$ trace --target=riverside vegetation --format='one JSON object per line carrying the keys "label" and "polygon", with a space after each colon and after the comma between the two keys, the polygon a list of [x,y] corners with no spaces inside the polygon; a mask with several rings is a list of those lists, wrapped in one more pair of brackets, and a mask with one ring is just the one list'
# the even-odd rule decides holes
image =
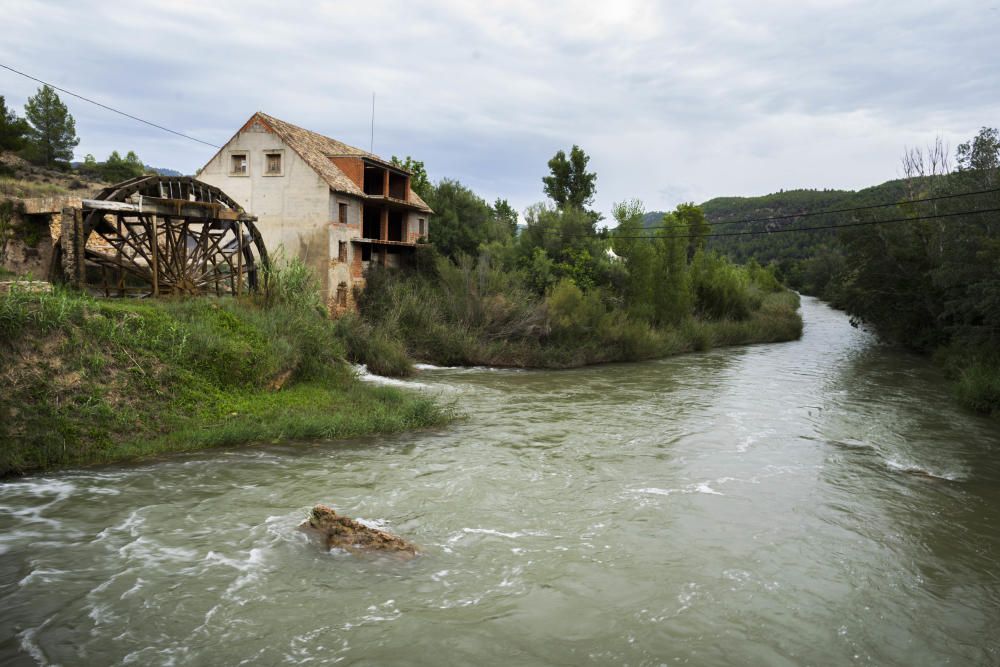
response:
{"label": "riverside vegetation", "polygon": [[701,209],[687,203],[664,217],[656,233],[640,234],[643,210],[638,200],[615,205],[616,232],[597,228],[602,215],[588,209],[597,176],[586,171],[587,156],[575,145],[568,158],[561,150],[549,163],[552,174],[543,181],[551,202],[527,210],[527,228],[518,234],[517,215],[504,199],[490,205],[456,181],[446,179],[431,187],[421,164],[407,158],[415,189],[437,210],[432,244],[419,249],[414,267],[403,271],[370,270],[364,290],[356,295],[360,313],[328,320],[315,279],[300,262],[289,262],[268,277],[264,294],[253,298],[138,301],[96,299],[64,290],[38,294],[16,289],[0,299],[0,377],[7,387],[0,397],[0,475],[61,466],[125,460],[162,453],[249,442],[345,437],[440,425],[453,417],[451,408],[402,391],[359,383],[343,357],[366,364],[375,373],[400,376],[412,373],[414,360],[453,364],[561,368],[602,362],[642,360],[725,345],[792,340],[802,335],[797,295],[781,286],[772,269],[753,263],[741,267],[705,247],[706,224]]}
{"label": "riverside vegetation", "polygon": [[441,425],[452,419],[451,409],[426,398],[392,388],[360,382],[343,359],[343,347],[335,326],[326,316],[308,271],[296,262],[270,276],[268,291],[258,299],[102,300],[59,289],[45,295],[17,290],[0,297],[0,421],[0,476],[40,469],[134,459],[162,453],[241,443],[350,437]]}
{"label": "riverside vegetation", "polygon": [[[963,405],[978,412],[1000,416],[1000,213],[1000,131],[985,126],[976,136],[956,147],[953,170],[950,152],[941,139],[925,149],[907,149],[902,160],[903,178],[859,191],[787,191],[762,197],[713,199],[701,205],[710,221],[747,219],[900,202],[887,207],[797,219],[793,217],[770,224],[785,227],[818,227],[895,220],[899,222],[803,232],[709,239],[709,247],[737,261],[771,264],[780,278],[803,293],[818,296],[851,315],[854,323],[870,328],[885,341],[933,357],[953,379],[953,392]],[[762,230],[762,223],[727,226],[724,231]]]}
{"label": "riverside vegetation", "polygon": [[431,246],[419,249],[415,266],[407,271],[370,270],[366,288],[356,295],[360,315],[341,318],[338,325],[353,358],[378,373],[403,376],[411,372],[413,359],[446,365],[479,365],[560,368],[615,361],[636,361],[724,345],[784,341],[798,338],[802,331],[797,295],[781,286],[772,269],[753,263],[741,267],[705,247],[706,221],[699,207],[687,203],[661,218],[658,230],[643,230],[643,205],[635,200],[615,205],[616,230],[599,229],[600,214],[586,208],[593,199],[596,175],[586,171],[587,155],[575,145],[568,156],[561,150],[549,163],[551,175],[542,180],[551,202],[538,204],[526,211],[527,227],[517,228],[517,216],[504,199],[490,205],[456,181],[445,179],[432,187],[421,164],[408,158],[402,164],[413,172],[412,186],[436,210]]}

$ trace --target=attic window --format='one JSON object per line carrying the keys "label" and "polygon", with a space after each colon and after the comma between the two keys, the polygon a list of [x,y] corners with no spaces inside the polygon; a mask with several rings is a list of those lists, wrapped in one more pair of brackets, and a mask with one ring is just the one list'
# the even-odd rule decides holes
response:
{"label": "attic window", "polygon": [[265,161],[265,176],[281,176],[283,173],[282,169],[283,167],[282,158],[283,156],[281,151],[268,151],[264,153]]}
{"label": "attic window", "polygon": [[235,176],[248,176],[249,172],[248,155],[246,151],[231,153],[230,160],[231,158],[230,175]]}

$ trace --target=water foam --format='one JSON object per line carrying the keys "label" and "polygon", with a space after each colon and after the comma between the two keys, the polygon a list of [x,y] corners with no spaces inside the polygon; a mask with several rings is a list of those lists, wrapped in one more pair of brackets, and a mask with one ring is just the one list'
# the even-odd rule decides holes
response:
{"label": "water foam", "polygon": [[359,380],[375,384],[390,386],[406,387],[411,388],[430,388],[430,385],[422,383],[377,375],[369,372],[366,365],[362,364],[355,364],[354,368],[356,375]]}
{"label": "water foam", "polygon": [[884,459],[887,467],[893,470],[909,473],[914,475],[940,479],[950,481],[958,481],[964,478],[964,476],[954,472],[934,471],[907,460],[892,457]]}

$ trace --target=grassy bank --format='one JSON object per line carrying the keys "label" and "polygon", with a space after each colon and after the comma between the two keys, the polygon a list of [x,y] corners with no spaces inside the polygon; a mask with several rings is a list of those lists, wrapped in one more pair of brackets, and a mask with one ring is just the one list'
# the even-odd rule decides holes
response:
{"label": "grassy bank", "polygon": [[333,325],[307,299],[297,300],[278,290],[264,303],[208,299],[152,302],[97,300],[74,293],[28,294],[15,291],[0,300],[0,476],[63,466],[119,461],[178,451],[251,442],[339,438],[441,425],[450,419],[449,412],[428,399],[393,389],[360,383],[342,360],[344,349]]}
{"label": "grassy bank", "polygon": [[520,287],[516,277],[480,264],[439,261],[431,272],[370,271],[366,289],[359,297],[360,315],[340,319],[337,325],[352,357],[381,374],[406,375],[412,372],[412,360],[442,365],[482,365],[545,368],[566,368],[598,363],[652,359],[720,346],[795,340],[803,333],[797,295],[774,284],[764,286],[748,283],[737,296],[743,301],[738,316],[699,314],[683,318],[669,325],[654,326],[636,319],[599,291],[584,292],[567,281],[541,297]]}

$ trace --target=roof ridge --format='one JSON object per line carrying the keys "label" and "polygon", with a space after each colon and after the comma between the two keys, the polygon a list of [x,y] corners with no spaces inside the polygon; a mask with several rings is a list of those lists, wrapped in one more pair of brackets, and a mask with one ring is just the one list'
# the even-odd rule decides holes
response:
{"label": "roof ridge", "polygon": [[[315,136],[321,138],[322,140],[332,142],[343,146],[356,152],[380,159],[377,155],[328,136],[320,133],[273,116],[262,111],[256,112],[266,120],[273,121]],[[340,153],[335,155],[353,155],[349,152],[347,153]]]}
{"label": "roof ridge", "polygon": [[[368,159],[404,172],[410,174],[408,170],[383,159],[376,155],[319,133],[288,122],[258,110],[250,119],[256,118],[268,126],[276,134],[312,168],[333,190],[364,197],[363,189],[348,177],[332,159],[334,157],[347,157]],[[411,186],[410,191],[417,206],[430,211],[430,207],[413,191]]]}

